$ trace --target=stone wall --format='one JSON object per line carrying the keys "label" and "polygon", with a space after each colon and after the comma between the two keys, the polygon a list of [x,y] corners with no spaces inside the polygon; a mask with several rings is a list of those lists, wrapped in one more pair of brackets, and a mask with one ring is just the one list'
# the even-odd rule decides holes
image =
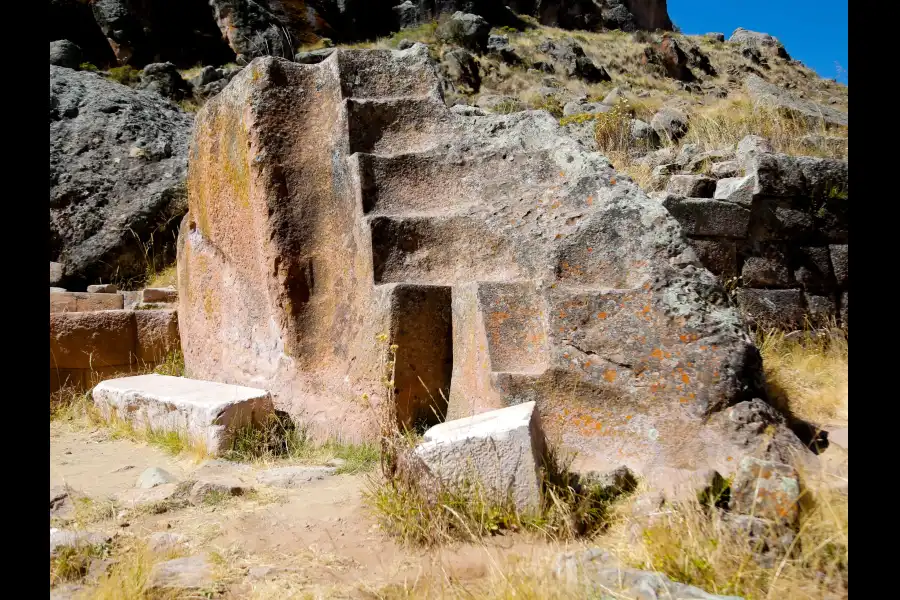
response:
{"label": "stone wall", "polygon": [[702,175],[678,174],[672,176],[661,199],[664,205],[683,227],[702,263],[715,274],[720,276],[732,292],[747,322],[764,326],[801,327],[808,320],[814,326],[830,323],[833,318],[846,329],[848,322],[848,223],[849,213],[848,161],[792,156],[762,151],[749,140],[739,144],[736,159],[744,176],[715,179]]}
{"label": "stone wall", "polygon": [[164,361],[170,353],[180,348],[177,313],[174,308],[123,310],[124,296],[120,293],[105,294],[77,293],[51,293],[50,332],[50,393],[67,384],[84,390],[101,380],[151,368]]}

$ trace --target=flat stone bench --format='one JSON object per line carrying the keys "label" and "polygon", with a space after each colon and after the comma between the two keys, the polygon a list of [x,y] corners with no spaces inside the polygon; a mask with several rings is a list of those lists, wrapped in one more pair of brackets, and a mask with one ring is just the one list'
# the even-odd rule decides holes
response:
{"label": "flat stone bench", "polygon": [[156,432],[175,431],[203,444],[210,455],[216,456],[229,449],[235,430],[250,424],[261,424],[274,410],[271,395],[267,390],[185,378],[152,374],[112,379],[101,382],[93,389],[92,396],[95,404],[107,418],[115,417],[129,422],[137,428],[148,427]]}

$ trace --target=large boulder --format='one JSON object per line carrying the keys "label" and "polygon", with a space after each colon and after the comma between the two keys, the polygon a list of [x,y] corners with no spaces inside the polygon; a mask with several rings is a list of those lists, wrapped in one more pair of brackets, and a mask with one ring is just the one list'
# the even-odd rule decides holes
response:
{"label": "large boulder", "polygon": [[[723,411],[733,404],[751,400],[761,387],[760,357],[714,276],[700,265],[675,218],[597,153],[584,150],[544,110],[501,114],[449,110],[441,99],[439,79],[423,45],[403,51],[339,49],[318,65],[302,65],[275,58],[257,58],[199,112],[192,142],[188,216],[182,221],[178,256],[179,316],[186,366],[192,376],[271,389],[277,408],[304,418],[314,434],[360,439],[375,435],[373,406],[390,410],[401,424],[414,428],[534,401],[549,443],[557,450],[578,452],[577,469],[603,471],[624,465],[641,474],[714,468],[727,477],[765,429],[749,422],[735,444],[735,424]],[[383,386],[386,364],[390,364],[391,390]]]}
{"label": "large boulder", "polygon": [[728,41],[732,43],[739,44],[742,49],[753,49],[759,52],[785,59],[790,61],[790,57],[786,50],[779,40],[770,34],[748,30],[743,28],[737,28],[732,34]]}
{"label": "large boulder", "polygon": [[81,48],[69,40],[59,40],[50,42],[50,48],[49,63],[53,65],[75,69],[79,67],[83,60]]}
{"label": "large boulder", "polygon": [[538,49],[552,57],[561,67],[567,77],[581,79],[589,83],[596,83],[612,80],[604,67],[596,65],[585,53],[583,49],[574,39],[569,38],[560,41],[546,40],[539,45]]}
{"label": "large boulder", "polygon": [[758,105],[768,106],[787,111],[808,120],[814,124],[824,123],[829,125],[848,126],[848,114],[840,111],[830,106],[822,105],[809,100],[797,97],[787,90],[777,85],[768,82],[753,74],[749,74],[745,81],[745,88],[751,99]]}
{"label": "large boulder", "polygon": [[487,48],[491,26],[484,18],[479,15],[457,11],[452,16],[441,23],[436,32],[439,38],[448,42],[456,44],[474,52],[484,52]]}
{"label": "large boulder", "polygon": [[477,93],[480,88],[481,82],[478,63],[472,54],[466,50],[458,48],[444,53],[441,64],[442,72],[446,80],[450,82],[455,89],[464,93]]}
{"label": "large boulder", "polygon": [[153,91],[166,98],[177,101],[189,97],[192,93],[192,88],[181,76],[173,63],[153,63],[146,66],[141,73],[141,80],[137,87],[139,89]]}
{"label": "large boulder", "polygon": [[[595,30],[601,27],[609,29],[618,29],[626,31],[643,30],[670,30],[674,27],[667,13],[666,0],[607,0],[600,2],[593,0],[555,0],[533,3],[513,2],[506,0],[506,5],[521,4],[535,6],[536,15],[542,24],[571,29],[582,29]],[[527,7],[515,7],[520,12],[527,12]]]}
{"label": "large boulder", "polygon": [[115,277],[126,279],[146,273],[148,248],[161,261],[173,255],[173,227],[186,209],[184,186],[187,162],[187,144],[193,118],[156,94],[133,89],[105,79],[93,73],[50,66],[50,261],[65,263],[65,271],[58,283],[70,289]]}
{"label": "large boulder", "polygon": [[[216,2],[186,2],[179,0],[159,0],[136,2],[132,0],[92,0],[89,4],[98,28],[106,38],[119,64],[131,64],[139,68],[147,64],[164,60],[187,66],[198,63],[209,64],[222,64],[234,60],[235,54],[228,46],[218,30],[209,5]],[[249,4],[256,4],[248,0],[243,1]]]}

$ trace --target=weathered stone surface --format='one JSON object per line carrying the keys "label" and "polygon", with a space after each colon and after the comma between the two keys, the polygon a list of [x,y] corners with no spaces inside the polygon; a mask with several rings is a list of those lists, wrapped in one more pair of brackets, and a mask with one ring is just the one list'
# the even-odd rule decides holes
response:
{"label": "weathered stone surface", "polygon": [[848,291],[844,291],[841,295],[840,306],[840,312],[841,324],[844,328],[848,328]]}
{"label": "weathered stone surface", "polygon": [[491,27],[487,20],[479,15],[457,11],[440,25],[436,33],[439,38],[458,45],[475,52],[482,52],[486,50]]}
{"label": "weathered stone surface", "polygon": [[178,301],[178,291],[174,288],[146,288],[142,290],[142,302],[147,303],[174,303]]}
{"label": "weathered stone surface", "polygon": [[57,313],[101,311],[108,310],[118,310],[124,308],[123,297],[117,294],[74,292],[50,292],[50,313]]}
{"label": "weathered stone surface", "polygon": [[166,62],[164,63],[154,63],[146,65],[141,74],[141,80],[137,87],[139,89],[154,92],[170,100],[178,101],[190,96],[192,92],[191,86],[184,80],[174,64]]}
{"label": "weathered stone surface", "polygon": [[633,144],[638,147],[650,148],[654,148],[658,146],[660,142],[659,136],[649,124],[639,119],[632,119],[630,122],[630,138]]}
{"label": "weathered stone surface", "polygon": [[[574,100],[565,104],[563,108],[563,116],[571,116],[579,114],[591,114],[606,113],[613,109],[608,105],[601,102],[589,102],[581,100]],[[591,130],[593,130],[593,123],[591,123]]]}
{"label": "weathered stone surface", "polygon": [[151,552],[164,553],[175,550],[184,544],[188,540],[185,536],[181,534],[170,532],[155,532],[148,537],[147,544],[148,548]]}
{"label": "weathered stone surface", "polygon": [[127,509],[151,509],[154,507],[164,507],[169,503],[174,502],[180,498],[180,492],[178,484],[174,483],[163,484],[147,489],[136,488],[132,489],[124,490],[115,495],[116,504]]}
{"label": "weathered stone surface", "polygon": [[755,178],[751,175],[743,177],[732,177],[721,179],[716,182],[716,187],[713,196],[714,199],[735,203],[749,209],[752,205],[754,192],[756,184]]}
{"label": "weathered stone surface", "polygon": [[801,291],[797,289],[785,290],[773,290],[746,288],[740,288],[737,294],[738,302],[745,320],[763,325],[779,324],[794,326],[801,324],[804,313],[802,295]]}
{"label": "weathered stone surface", "polygon": [[295,62],[303,64],[316,64],[326,59],[334,52],[335,48],[323,48],[315,50],[296,53],[294,57]]}
{"label": "weathered stone surface", "polygon": [[798,202],[793,199],[780,199],[768,197],[756,197],[753,204],[753,213],[750,229],[750,237],[760,241],[783,241],[798,244],[806,244],[815,243],[817,235],[817,222],[816,217],[809,209],[809,202],[804,200]]}
{"label": "weathered stone surface", "polygon": [[706,151],[699,152],[690,157],[684,164],[685,171],[690,172],[700,172],[706,169],[711,169],[715,161],[730,160],[734,157],[734,152],[729,149],[715,149]]}
{"label": "weathered stone surface", "polygon": [[153,591],[178,590],[200,590],[211,587],[214,583],[214,567],[207,557],[201,555],[175,559],[155,564],[151,570],[147,584],[148,589]]}
{"label": "weathered stone surface", "polygon": [[710,169],[710,175],[719,180],[727,178],[739,178],[743,170],[739,162],[735,160],[725,160],[727,161],[713,163]]}
{"label": "weathered stone surface", "polygon": [[683,137],[687,131],[688,123],[688,117],[681,111],[674,108],[664,108],[654,114],[651,122],[651,126],[657,133],[662,140],[676,141]]}
{"label": "weathered stone surface", "polygon": [[733,240],[711,239],[691,239],[691,245],[696,252],[701,264],[713,273],[725,279],[729,279],[737,275],[737,249],[736,244]]}
{"label": "weathered stone surface", "polygon": [[604,67],[596,65],[585,53],[582,47],[572,37],[561,40],[546,39],[538,46],[538,50],[551,56],[568,78],[575,78],[583,80],[588,83],[596,83],[612,80]]}
{"label": "weathered stone surface", "polygon": [[221,502],[223,499],[243,495],[248,489],[246,485],[239,479],[224,477],[215,477],[213,478],[202,478],[192,483],[188,491],[187,496],[188,501],[193,505],[198,506],[206,504],[213,504]]}
{"label": "weathered stone surface", "polygon": [[770,83],[755,75],[749,74],[745,82],[745,87],[749,95],[757,104],[770,106],[780,109],[789,111],[807,119],[813,123],[824,123],[832,125],[848,126],[848,115],[830,106],[818,104],[806,99],[796,97],[788,91],[774,84]]}
{"label": "weathered stone surface", "polygon": [[774,153],[774,148],[768,140],[760,136],[754,135],[748,135],[741,139],[737,145],[735,155],[736,159],[744,168],[748,168],[752,166],[752,160],[760,154]]}
{"label": "weathered stone surface", "polygon": [[58,284],[71,289],[98,281],[109,281],[114,276],[126,278],[142,275],[147,267],[143,245],[154,234],[151,255],[163,259],[173,257],[172,235],[166,224],[176,221],[185,211],[184,180],[187,163],[187,142],[193,118],[152,92],[134,90],[89,72],[50,66],[50,260],[65,263],[65,271]]}
{"label": "weathered stone surface", "polygon": [[94,312],[51,313],[50,318],[50,368],[75,369],[99,368],[110,366],[129,365],[135,360],[134,349],[136,334],[135,320],[131,311],[98,311]]}
{"label": "weathered stone surface", "polygon": [[724,33],[718,32],[710,32],[705,34],[705,37],[720,43],[725,41],[725,37]]}
{"label": "weathered stone surface", "polygon": [[468,491],[467,486],[480,485],[486,494],[498,501],[511,500],[520,511],[534,511],[540,509],[541,495],[540,470],[544,461],[545,443],[534,401],[513,406],[439,424],[426,431],[423,442],[415,448],[415,455],[423,461],[431,474],[447,487],[464,493]]}
{"label": "weathered stone surface", "polygon": [[[440,99],[438,78],[423,45],[403,51],[340,49],[318,65],[301,65],[274,58],[259,58],[198,112],[189,181],[190,212],[179,235],[179,321],[188,371],[191,375],[271,388],[279,409],[303,416],[314,430],[360,438],[373,435],[371,412],[360,402],[346,401],[367,394],[374,405],[386,400],[381,381],[389,344],[417,344],[417,360],[397,360],[397,413],[409,397],[429,398],[418,378],[420,366],[432,375],[428,391],[448,391],[447,418],[461,417],[535,400],[550,439],[564,449],[579,451],[580,469],[600,471],[625,465],[644,476],[659,465],[712,468],[728,475],[731,450],[727,438],[706,429],[703,418],[752,395],[757,385],[759,358],[714,276],[701,267],[675,219],[629,180],[616,173],[603,155],[583,150],[545,111],[482,115],[450,111]],[[432,300],[425,316],[404,308],[397,290],[419,289]],[[414,334],[421,321],[443,336],[425,343]]]}
{"label": "weathered stone surface", "polygon": [[49,60],[49,64],[72,69],[77,69],[83,60],[81,48],[74,43],[68,40],[50,41]]}
{"label": "weathered stone surface", "polygon": [[214,455],[226,450],[235,429],[253,423],[257,423],[268,417],[273,409],[270,394],[263,390],[184,378],[151,374],[104,381],[95,387],[92,394],[95,403],[106,415],[113,411],[120,417],[141,427],[148,426],[157,431],[175,431],[194,437],[205,445],[208,451]]}
{"label": "weathered stone surface", "polygon": [[135,487],[141,489],[150,489],[164,484],[173,483],[177,480],[175,476],[161,468],[155,467],[151,467],[142,472],[136,482]]}
{"label": "weathered stone surface", "polygon": [[789,287],[794,282],[789,264],[789,257],[786,246],[779,244],[758,244],[753,248],[754,254],[745,258],[742,270],[743,285],[750,287]]}
{"label": "weathered stone surface", "polygon": [[300,487],[306,483],[323,479],[327,476],[333,475],[336,471],[334,467],[298,466],[290,466],[271,469],[260,472],[257,476],[257,482],[261,484],[274,487],[291,488]]}
{"label": "weathered stone surface", "polygon": [[829,247],[825,246],[817,247],[799,247],[793,251],[792,262],[793,272],[795,280],[802,285],[807,292],[822,292],[835,286],[835,281],[831,264]]}
{"label": "weathered stone surface", "polygon": [[90,285],[86,288],[88,293],[93,293],[116,294],[118,291],[116,284],[98,284],[96,285]]}
{"label": "weathered stone surface", "polygon": [[662,203],[665,207],[679,222],[687,234],[740,238],[746,237],[750,220],[750,211],[729,202],[700,198],[683,198],[671,196]]}
{"label": "weathered stone surface", "polygon": [[830,254],[830,259],[837,285],[846,288],[849,284],[848,261],[848,244],[842,244],[840,245],[833,245],[829,246]]}
{"label": "weathered stone surface", "polygon": [[755,194],[777,197],[844,200],[848,197],[849,189],[848,161],[811,157],[798,157],[781,154],[760,154],[755,157],[753,164],[756,183]]}
{"label": "weathered stone surface", "polygon": [[72,548],[76,548],[86,546],[100,546],[109,542],[109,537],[97,532],[61,530],[62,529],[50,528],[50,559],[58,554],[60,550],[67,547]]}
{"label": "weathered stone surface", "polygon": [[670,177],[666,191],[672,194],[690,198],[712,198],[716,185],[716,181],[708,177],[700,175],[691,175],[677,174]]}
{"label": "weathered stone surface", "polygon": [[742,600],[734,596],[720,596],[707,593],[696,587],[675,582],[659,573],[629,568],[621,564],[608,552],[599,548],[563,553],[556,557],[554,568],[555,577],[590,596],[605,597],[610,594],[614,597],[639,598],[643,600]]}
{"label": "weathered stone surface", "polygon": [[787,464],[761,460],[749,456],[742,458],[731,487],[730,509],[736,512],[791,525],[795,524],[799,516],[798,502],[800,495],[799,479],[796,470]]}
{"label": "weathered stone surface", "polygon": [[55,286],[61,280],[63,273],[63,266],[61,263],[50,261],[50,281],[49,279],[50,286]]}
{"label": "weathered stone surface", "polygon": [[732,34],[728,41],[732,43],[739,44],[746,47],[750,47],[787,60],[791,59],[784,47],[778,39],[766,33],[752,31],[742,28],[737,28]]}
{"label": "weathered stone surface", "polygon": [[688,55],[676,39],[665,34],[659,43],[652,43],[644,48],[644,53],[641,59],[643,64],[655,65],[661,69],[664,75],[677,80],[689,82],[697,79],[689,67],[690,61]]}
{"label": "weathered stone surface", "polygon": [[180,348],[177,312],[173,309],[168,310],[137,310],[133,312],[136,326],[136,338],[135,355],[139,361],[152,364],[163,361],[171,353]]}
{"label": "weathered stone surface", "polygon": [[807,293],[803,293],[808,315],[814,325],[824,325],[829,323],[831,319],[838,318],[837,306],[834,297],[827,295],[818,295]]}
{"label": "weathered stone surface", "polygon": [[473,55],[466,50],[457,48],[444,53],[441,66],[446,78],[451,82],[458,91],[465,93],[477,93],[480,88],[481,80],[478,64]]}

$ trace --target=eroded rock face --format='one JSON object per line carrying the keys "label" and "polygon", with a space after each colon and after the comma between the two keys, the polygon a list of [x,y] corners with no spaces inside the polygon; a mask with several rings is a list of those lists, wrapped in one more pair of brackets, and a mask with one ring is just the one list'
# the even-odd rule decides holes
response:
{"label": "eroded rock face", "polygon": [[759,356],[713,275],[701,267],[668,210],[617,174],[604,156],[583,149],[544,111],[498,115],[448,110],[441,100],[438,77],[423,45],[403,51],[337,50],[318,65],[301,65],[274,58],[256,59],[199,112],[192,145],[188,195],[190,208],[179,237],[179,317],[187,370],[195,377],[272,389],[278,408],[300,415],[322,432],[360,438],[373,435],[371,404],[385,402],[382,377],[389,344],[397,345],[394,394],[398,419],[406,425],[434,424],[438,415],[457,418],[534,400],[550,445],[579,452],[579,468],[601,471],[625,464],[644,475],[657,469],[715,468],[727,476],[746,445],[732,443],[730,427],[704,425],[705,419],[742,400],[750,400],[759,387]]}
{"label": "eroded rock face", "polygon": [[58,281],[61,286],[72,289],[116,276],[125,279],[144,273],[147,266],[142,244],[149,242],[152,234],[155,253],[161,258],[174,250],[174,226],[185,210],[184,178],[186,173],[188,138],[193,118],[155,93],[136,90],[105,79],[95,74],[50,65],[50,261],[64,263],[64,272]]}

